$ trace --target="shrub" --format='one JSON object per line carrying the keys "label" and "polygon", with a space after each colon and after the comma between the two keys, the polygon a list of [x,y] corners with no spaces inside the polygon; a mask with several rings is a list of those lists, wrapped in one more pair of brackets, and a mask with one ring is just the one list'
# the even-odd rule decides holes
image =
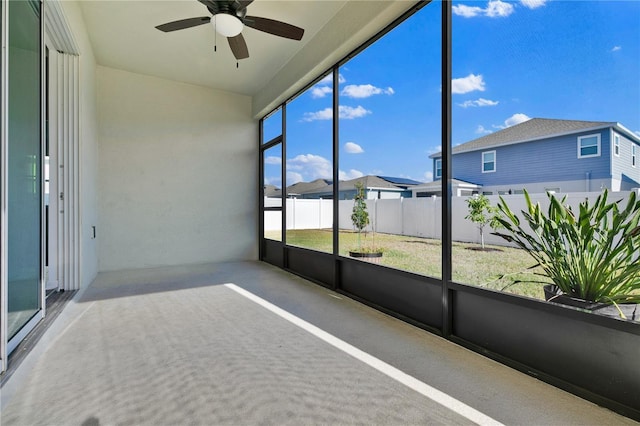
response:
{"label": "shrub", "polygon": [[358,233],[358,250],[362,251],[361,242],[361,233],[370,222],[365,199],[364,187],[361,182],[357,182],[355,186],[356,188],[356,194],[354,200],[354,204],[351,217],[352,222]]}
{"label": "shrub", "polygon": [[476,223],[480,233],[481,241],[481,246],[483,250],[485,249],[484,236],[484,229],[487,224],[493,229],[501,228],[502,226],[498,219],[499,208],[491,205],[490,200],[485,195],[481,194],[482,195],[477,195],[467,199],[466,201],[469,208],[469,214],[464,218],[470,220],[474,223]]}

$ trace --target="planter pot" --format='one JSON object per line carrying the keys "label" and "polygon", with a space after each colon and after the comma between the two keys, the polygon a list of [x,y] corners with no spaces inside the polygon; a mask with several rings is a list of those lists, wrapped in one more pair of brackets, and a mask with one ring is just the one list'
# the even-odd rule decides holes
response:
{"label": "planter pot", "polygon": [[350,251],[349,253],[350,257],[356,258],[365,261],[372,263],[379,264],[383,254],[382,252],[358,252]]}
{"label": "planter pot", "polygon": [[598,314],[614,318],[622,318],[618,309],[620,309],[628,320],[640,321],[640,304],[618,304],[618,308],[614,305],[588,301],[571,296],[563,293],[554,285],[544,285],[545,300],[551,302],[579,308],[591,311]]}

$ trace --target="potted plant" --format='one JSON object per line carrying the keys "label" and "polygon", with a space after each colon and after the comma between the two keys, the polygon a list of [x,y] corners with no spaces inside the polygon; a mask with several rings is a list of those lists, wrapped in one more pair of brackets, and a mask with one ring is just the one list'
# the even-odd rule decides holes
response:
{"label": "potted plant", "polygon": [[355,186],[356,188],[356,193],[354,199],[354,204],[351,217],[352,222],[357,233],[358,248],[355,250],[348,251],[350,256],[378,264],[383,254],[381,250],[375,247],[375,239],[372,246],[367,248],[362,246],[362,239],[361,237],[363,232],[370,222],[365,199],[364,185],[360,182],[357,182]]}
{"label": "potted plant", "polygon": [[640,247],[640,201],[632,191],[625,206],[621,206],[621,201],[607,202],[608,191],[604,190],[591,205],[587,199],[580,203],[578,213],[565,204],[566,196],[559,200],[553,194],[547,193],[550,204],[545,214],[538,203],[533,204],[528,193],[524,193],[528,209],[521,212],[530,229],[525,229],[502,197],[498,205],[501,215],[498,219],[508,233],[493,233],[525,250],[536,260],[543,272],[554,283],[545,285],[545,294],[548,301],[579,307],[606,315],[634,320],[640,320],[640,262],[638,258]]}

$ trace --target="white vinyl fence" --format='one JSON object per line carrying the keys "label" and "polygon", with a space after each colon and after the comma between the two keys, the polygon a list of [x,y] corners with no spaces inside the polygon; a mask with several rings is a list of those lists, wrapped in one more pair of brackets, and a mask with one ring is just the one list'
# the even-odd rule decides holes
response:
{"label": "white vinyl fence", "polygon": [[[442,201],[441,197],[424,198],[384,199],[365,200],[371,223],[366,230],[382,233],[438,239],[441,239],[441,217]],[[315,200],[287,199],[287,229],[326,229],[332,227],[332,200]],[[468,214],[467,197],[452,197],[452,237],[454,241],[480,243],[480,237],[477,225],[465,218]],[[354,200],[340,200],[339,205],[339,229],[354,230],[351,219]],[[587,198],[592,202],[601,192],[579,192],[581,193],[555,194],[559,198],[567,196],[566,204],[572,206],[574,212],[578,212],[578,204]],[[513,212],[519,213],[527,207],[523,194],[502,196]],[[265,231],[281,229],[281,212],[266,211],[265,216]],[[507,245],[506,240],[490,234],[494,231],[487,225],[485,229],[485,244]],[[549,204],[546,193],[530,194],[533,203],[539,202],[545,212]],[[626,203],[630,192],[614,192],[609,194],[609,202],[620,200]],[[498,203],[499,195],[486,196],[494,207]],[[273,205],[274,199],[264,205]]]}

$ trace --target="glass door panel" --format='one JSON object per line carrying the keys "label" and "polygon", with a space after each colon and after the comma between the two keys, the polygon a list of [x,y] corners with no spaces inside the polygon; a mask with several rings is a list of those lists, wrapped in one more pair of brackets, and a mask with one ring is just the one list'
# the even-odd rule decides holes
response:
{"label": "glass door panel", "polygon": [[9,339],[15,336],[25,324],[41,310],[41,102],[40,3],[32,1],[9,1],[9,44],[8,77],[9,81],[8,136],[8,263],[7,267],[8,283],[7,299],[8,305],[7,326]]}

